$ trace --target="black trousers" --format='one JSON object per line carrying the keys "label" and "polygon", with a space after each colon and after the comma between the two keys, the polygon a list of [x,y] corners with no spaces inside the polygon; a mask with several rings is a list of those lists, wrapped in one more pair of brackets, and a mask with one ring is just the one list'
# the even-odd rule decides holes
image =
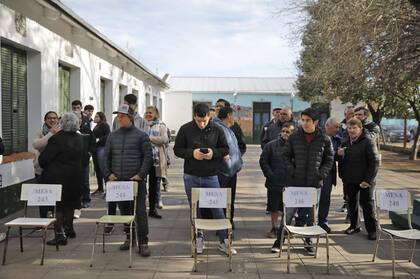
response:
{"label": "black trousers", "polygon": [[61,206],[56,208],[56,218],[55,227],[54,225],[56,235],[64,235],[65,231],[67,233],[74,231],[73,222],[74,208],[72,207]]}
{"label": "black trousers", "polygon": [[[148,225],[148,218],[146,210],[146,192],[147,194],[146,185],[146,181],[142,181],[138,183],[138,194],[136,200],[136,220],[135,220],[137,231],[137,237],[139,245],[144,244],[148,244],[148,234],[149,230]],[[117,202],[120,209],[121,215],[132,215],[134,212],[134,201],[125,201],[123,202]],[[125,227],[125,231],[129,233],[129,226],[128,223]]]}
{"label": "black trousers", "polygon": [[363,212],[365,227],[368,232],[376,232],[376,221],[374,209],[374,187],[372,186],[368,188],[362,188],[357,184],[347,184],[348,204],[348,212],[352,229],[353,228],[358,228],[360,225],[360,219],[358,215],[359,211],[359,203],[362,208]]}
{"label": "black trousers", "polygon": [[149,207],[149,211],[153,211],[156,209],[156,205],[157,201],[156,199],[158,182],[156,175],[155,167],[152,167],[148,178],[148,191]]}
{"label": "black trousers", "polygon": [[230,220],[232,221],[234,217],[235,205],[234,207],[236,197],[237,179],[237,173],[231,177],[229,177],[219,174],[218,177],[219,183],[221,188],[230,188],[231,190],[231,203]]}
{"label": "black trousers", "polygon": [[102,172],[100,159],[98,155],[98,152],[95,152],[92,157],[94,166],[94,168],[97,180],[98,188],[97,190],[100,191],[104,191],[104,178]]}

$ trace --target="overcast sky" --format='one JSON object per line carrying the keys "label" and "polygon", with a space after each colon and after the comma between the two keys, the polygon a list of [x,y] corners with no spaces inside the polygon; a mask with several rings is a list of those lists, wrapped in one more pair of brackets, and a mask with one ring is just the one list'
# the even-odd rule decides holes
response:
{"label": "overcast sky", "polygon": [[288,77],[297,75],[295,64],[299,54],[300,46],[298,40],[292,40],[297,31],[289,24],[297,18],[283,12],[280,16],[276,11],[284,9],[284,0],[137,0],[60,0],[93,26],[121,47],[127,50],[151,70],[161,76],[166,72],[174,76],[273,76]]}

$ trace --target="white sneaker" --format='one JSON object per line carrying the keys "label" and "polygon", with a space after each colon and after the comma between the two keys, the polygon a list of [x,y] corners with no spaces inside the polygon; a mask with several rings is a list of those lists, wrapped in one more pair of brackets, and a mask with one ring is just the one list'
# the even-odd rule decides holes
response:
{"label": "white sneaker", "polygon": [[74,212],[74,217],[75,219],[79,219],[81,215],[81,210],[79,209],[75,209]]}
{"label": "white sneaker", "polygon": [[205,249],[204,242],[204,238],[202,237],[197,237],[196,242],[197,255],[198,254],[202,254],[204,249]]}
{"label": "white sneaker", "polygon": [[164,207],[162,200],[160,200],[157,205],[158,210],[159,209],[163,209],[163,205]]}
{"label": "white sneaker", "polygon": [[[228,239],[225,239],[223,243],[219,243],[218,248],[219,250],[227,255],[228,255]],[[237,253],[237,251],[232,247],[231,246],[231,251],[232,255],[236,255]]]}

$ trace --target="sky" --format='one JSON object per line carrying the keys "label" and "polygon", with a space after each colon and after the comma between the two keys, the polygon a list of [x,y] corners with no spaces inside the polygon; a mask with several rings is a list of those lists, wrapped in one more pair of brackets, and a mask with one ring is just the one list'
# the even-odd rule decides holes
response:
{"label": "sky", "polygon": [[296,64],[300,49],[296,22],[300,21],[299,16],[290,12],[285,12],[287,0],[60,0],[90,24],[122,48],[126,50],[152,71],[162,77],[166,73],[177,76],[289,77],[297,76]]}

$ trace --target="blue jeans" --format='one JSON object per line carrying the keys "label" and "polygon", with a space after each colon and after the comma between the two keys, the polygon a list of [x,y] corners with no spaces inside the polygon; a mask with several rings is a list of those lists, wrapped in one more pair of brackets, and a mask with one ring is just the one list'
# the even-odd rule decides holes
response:
{"label": "blue jeans", "polygon": [[324,179],[323,183],[323,187],[321,188],[321,192],[319,201],[318,216],[318,223],[321,224],[328,224],[328,220],[327,219],[328,217],[331,200],[332,182],[332,177],[333,176],[329,175]]}
{"label": "blue jeans", "polygon": [[[185,189],[190,207],[191,209],[191,190],[193,187],[200,188],[220,188],[220,187],[217,175],[211,176],[202,177],[194,176],[188,174],[184,174],[184,183]],[[214,219],[221,219],[225,218],[225,216],[222,208],[210,208],[211,212]],[[220,242],[223,242],[227,237],[227,230],[218,230],[217,233]],[[198,209],[197,216],[201,219],[201,214],[200,209]],[[203,233],[199,231],[199,237],[203,237]]]}

